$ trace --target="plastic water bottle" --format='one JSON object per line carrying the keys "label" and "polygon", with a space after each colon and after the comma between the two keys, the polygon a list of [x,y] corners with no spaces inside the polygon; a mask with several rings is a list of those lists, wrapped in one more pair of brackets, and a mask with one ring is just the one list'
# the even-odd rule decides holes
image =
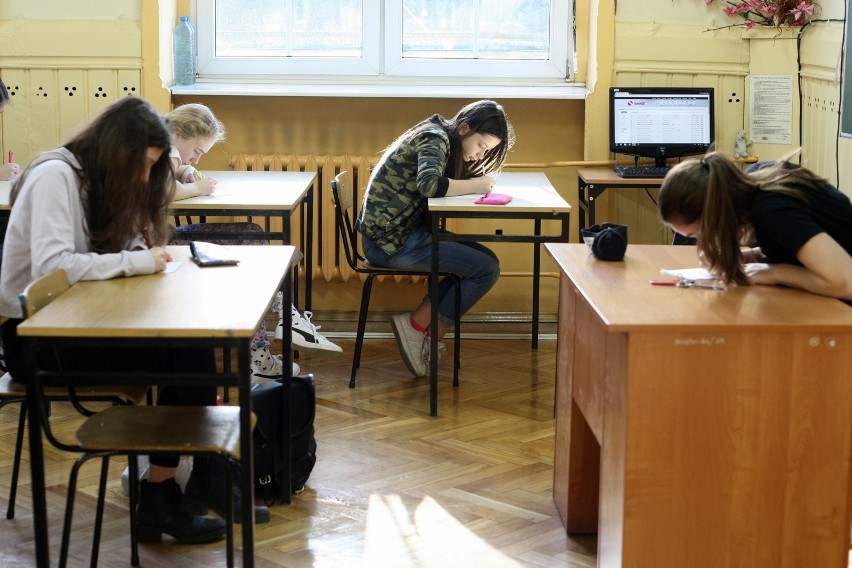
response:
{"label": "plastic water bottle", "polygon": [[180,16],[180,22],[174,31],[174,50],[173,57],[175,86],[193,85],[195,78],[195,36],[194,31],[189,21],[189,16]]}

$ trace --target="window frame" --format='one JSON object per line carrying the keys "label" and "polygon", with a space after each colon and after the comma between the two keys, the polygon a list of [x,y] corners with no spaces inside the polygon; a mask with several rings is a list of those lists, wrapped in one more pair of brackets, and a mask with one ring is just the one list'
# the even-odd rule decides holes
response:
{"label": "window frame", "polygon": [[[341,83],[374,84],[390,83],[401,84],[489,84],[528,85],[532,82],[547,84],[568,84],[575,72],[574,49],[575,36],[573,11],[575,3],[562,0],[551,0],[550,55],[547,61],[528,60],[500,61],[493,60],[407,59],[402,58],[401,0],[362,0],[363,37],[369,39],[363,43],[361,57],[237,57],[221,58],[215,56],[215,0],[192,0],[192,13],[196,29],[198,82],[257,81],[266,82],[301,81],[329,81]],[[564,32],[559,26],[564,21]]]}

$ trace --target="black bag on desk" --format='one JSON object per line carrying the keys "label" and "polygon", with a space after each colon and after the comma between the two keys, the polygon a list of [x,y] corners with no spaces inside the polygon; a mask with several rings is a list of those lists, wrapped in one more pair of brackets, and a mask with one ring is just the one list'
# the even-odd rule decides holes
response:
{"label": "black bag on desk", "polygon": [[[253,450],[254,458],[255,496],[270,506],[282,495],[283,472],[286,461],[281,440],[282,418],[279,410],[282,382],[275,380],[260,386],[251,391],[253,411],[257,417],[257,423],[253,434],[254,442]],[[314,425],[316,406],[314,376],[309,374],[292,377],[291,382],[291,482],[291,493],[301,493],[316,461],[316,445]]]}

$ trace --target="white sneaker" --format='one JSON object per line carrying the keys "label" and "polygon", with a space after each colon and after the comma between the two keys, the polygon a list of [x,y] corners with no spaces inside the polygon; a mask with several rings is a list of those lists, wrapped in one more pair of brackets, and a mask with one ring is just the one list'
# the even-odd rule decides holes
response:
{"label": "white sneaker", "polygon": [[[280,378],[283,374],[283,357],[280,355],[269,355],[266,361],[263,361],[263,357],[253,357],[251,364],[251,370],[253,377],[260,378]],[[298,375],[301,369],[297,363],[292,362],[292,376]]]}
{"label": "white sneaker", "polygon": [[[311,322],[312,312],[308,311],[304,312],[304,316],[299,313],[297,309],[293,306],[292,311],[292,324],[291,331],[292,343],[294,347],[299,347],[337,352],[342,352],[342,348],[332,342],[317,332],[320,326],[316,326]],[[279,323],[276,329],[275,339],[283,339],[283,318]]]}
{"label": "white sneaker", "polygon": [[423,353],[424,344],[426,343],[426,334],[415,330],[410,321],[411,313],[399,314],[392,317],[392,324],[393,332],[399,348],[403,361],[408,369],[416,377],[420,377],[427,374],[428,369],[424,362]]}
{"label": "white sneaker", "polygon": [[[427,336],[423,344],[421,358],[428,374],[430,368],[431,346],[431,338]],[[445,342],[438,342],[437,355],[439,363],[447,349]]]}

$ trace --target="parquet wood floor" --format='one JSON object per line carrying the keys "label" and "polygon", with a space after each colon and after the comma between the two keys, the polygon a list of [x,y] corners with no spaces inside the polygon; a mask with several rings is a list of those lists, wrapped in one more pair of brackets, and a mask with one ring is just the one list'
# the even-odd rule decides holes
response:
{"label": "parquet wood floor", "polygon": [[[595,566],[595,537],[567,537],[552,500],[553,412],[555,341],[542,341],[537,352],[530,349],[528,340],[464,339],[459,389],[452,389],[449,354],[441,367],[439,417],[428,416],[428,380],[409,377],[392,339],[367,339],[356,389],[347,388],[354,341],[338,340],[345,353],[303,350],[298,360],[304,371],[315,373],[318,399],[317,419],[318,461],[304,493],[294,497],[293,504],[273,506],[271,523],[257,526],[256,564],[261,567],[440,567],[550,567],[583,568]],[[29,462],[23,468],[15,519],[0,519],[0,567],[32,566],[33,558],[30,505]],[[129,566],[126,500],[119,485],[122,460],[113,460],[100,559],[100,566]],[[166,537],[162,544],[141,546],[142,567],[211,567],[224,565],[224,544],[183,546]],[[88,566],[98,466],[92,463],[83,468],[77,500],[70,566]],[[73,455],[45,449],[52,556],[57,558],[68,471]],[[6,508],[16,426],[16,406],[0,411],[0,507]],[[63,405],[55,405],[53,419],[67,434],[73,432],[79,418]]]}

